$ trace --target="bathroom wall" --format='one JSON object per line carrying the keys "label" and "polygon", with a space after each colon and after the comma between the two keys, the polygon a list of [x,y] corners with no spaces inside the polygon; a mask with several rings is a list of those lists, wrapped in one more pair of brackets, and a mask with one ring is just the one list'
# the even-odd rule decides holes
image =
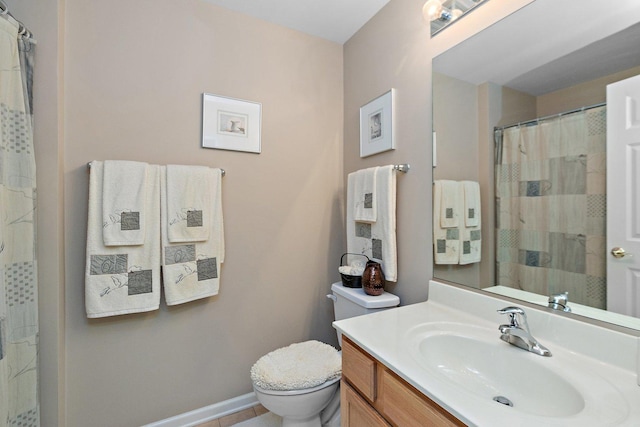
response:
{"label": "bathroom wall", "polygon": [[[477,86],[439,73],[433,73],[433,96],[435,101],[433,105],[433,116],[434,130],[437,136],[437,165],[433,170],[434,180],[453,180],[460,181],[464,180],[479,181],[480,154],[479,133],[479,95]],[[458,283],[468,283],[472,286],[478,288],[480,284],[480,262],[466,265],[454,265],[434,264],[434,276],[439,278]]]}
{"label": "bathroom wall", "polygon": [[[336,344],[331,301],[325,297],[332,281],[340,280],[337,269],[343,248],[342,180],[343,78],[342,46],[235,13],[198,0],[182,0],[179,6],[171,0],[109,1],[66,0],[64,81],[66,136],[64,144],[66,300],[66,386],[67,426],[113,425],[132,426],[159,420],[251,392],[249,369],[258,357],[275,348],[311,338]],[[87,162],[95,159],[128,159],[160,164],[190,164],[224,167],[223,200],[227,251],[219,296],[150,313],[95,320],[86,319],[84,309],[84,274],[88,179]],[[262,154],[253,154],[200,148],[202,92],[262,102]]]}
{"label": "bathroom wall", "polygon": [[537,117],[543,117],[549,115],[556,114],[591,105],[606,102],[606,85],[640,74],[640,66],[629,69],[606,76],[543,95],[537,97]]}
{"label": "bathroom wall", "polygon": [[[397,185],[397,212],[398,280],[397,285],[389,284],[386,289],[399,295],[403,305],[427,299],[428,277],[432,277],[431,234],[431,97],[431,59],[429,51],[429,27],[422,19],[421,10],[424,0],[394,0],[389,3],[344,45],[345,116],[344,137],[344,180],[348,173],[363,168],[387,164],[410,163],[412,168],[408,174],[398,174]],[[364,158],[359,157],[359,108],[392,88],[396,88],[395,115],[396,149]]]}

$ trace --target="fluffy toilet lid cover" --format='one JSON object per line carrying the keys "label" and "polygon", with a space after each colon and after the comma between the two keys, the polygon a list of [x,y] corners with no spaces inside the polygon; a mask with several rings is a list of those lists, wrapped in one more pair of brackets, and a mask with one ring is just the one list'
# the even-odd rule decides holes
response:
{"label": "fluffy toilet lid cover", "polygon": [[271,390],[296,390],[309,388],[317,386],[329,380],[337,378],[341,375],[341,355],[333,346],[314,340],[304,342],[293,344],[273,351],[261,357],[251,368],[251,378],[255,385],[261,388]]}

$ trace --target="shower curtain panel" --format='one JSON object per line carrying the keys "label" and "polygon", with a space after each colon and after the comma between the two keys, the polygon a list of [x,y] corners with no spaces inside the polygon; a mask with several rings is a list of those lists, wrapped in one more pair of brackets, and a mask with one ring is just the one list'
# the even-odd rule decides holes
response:
{"label": "shower curtain panel", "polygon": [[606,112],[604,106],[541,121],[532,126],[517,126],[496,131],[496,268],[497,284],[545,295],[568,291],[570,301],[600,308],[606,308],[606,261],[605,257],[606,173]]}
{"label": "shower curtain panel", "polygon": [[38,312],[35,219],[36,185],[35,163],[31,109],[31,82],[34,44],[33,40],[19,38],[17,25],[12,18],[0,18],[0,271],[0,426],[39,426],[38,375]]}

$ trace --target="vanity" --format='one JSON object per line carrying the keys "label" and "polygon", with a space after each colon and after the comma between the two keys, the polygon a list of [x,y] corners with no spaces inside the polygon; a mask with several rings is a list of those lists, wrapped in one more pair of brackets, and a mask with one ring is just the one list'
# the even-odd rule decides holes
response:
{"label": "vanity", "polygon": [[640,339],[636,336],[582,322],[553,312],[525,307],[531,334],[553,354],[545,357],[501,341],[498,326],[510,320],[497,311],[513,305],[509,300],[462,288],[431,281],[428,301],[368,315],[334,322],[334,327],[342,333],[343,373],[341,393],[343,426],[462,426],[516,425],[521,426],[640,426],[640,387],[638,377]]}
{"label": "vanity", "polygon": [[368,426],[373,427],[395,425],[403,426],[418,425],[449,426],[463,426],[463,423],[396,374],[382,363],[348,339],[343,339],[343,374],[341,382],[341,408],[342,426],[347,427]]}

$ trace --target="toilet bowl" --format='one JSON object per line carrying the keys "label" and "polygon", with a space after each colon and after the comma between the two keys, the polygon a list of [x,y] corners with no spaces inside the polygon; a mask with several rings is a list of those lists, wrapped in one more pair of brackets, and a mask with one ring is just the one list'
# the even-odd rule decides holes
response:
{"label": "toilet bowl", "polygon": [[[254,391],[259,402],[271,412],[283,418],[283,427],[340,427],[339,386],[341,367],[340,352],[327,344],[311,341],[307,341],[272,351],[258,360],[251,369],[251,375]],[[385,292],[377,297],[365,294],[362,288],[346,288],[340,282],[332,284],[332,294],[326,296],[334,301],[335,321],[366,314],[399,306],[399,297]],[[339,344],[342,338],[338,334]]]}
{"label": "toilet bowl", "polygon": [[[271,412],[280,416],[283,418],[283,427],[320,427],[323,425],[320,414],[331,402],[336,396],[339,400],[339,384],[340,378],[335,378],[317,386],[308,389],[284,391],[262,389],[254,384],[254,391],[260,403]],[[340,426],[338,422],[335,426]]]}

